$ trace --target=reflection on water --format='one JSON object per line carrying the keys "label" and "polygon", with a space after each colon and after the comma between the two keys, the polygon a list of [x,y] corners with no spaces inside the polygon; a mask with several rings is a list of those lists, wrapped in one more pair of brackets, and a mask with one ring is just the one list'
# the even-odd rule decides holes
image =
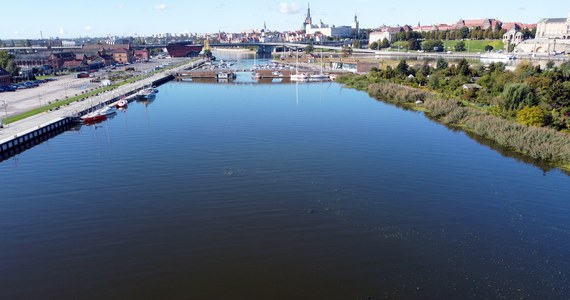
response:
{"label": "reflection on water", "polygon": [[345,89],[335,83],[293,84],[224,84],[172,82],[162,86],[151,106],[133,102],[126,111],[103,123],[69,131],[0,164],[0,233],[0,299],[66,298],[79,299],[135,298],[356,299],[443,299],[484,298],[565,299],[569,296],[570,205],[564,196],[570,193],[568,177],[556,169],[545,174],[540,169],[484,147],[462,132],[452,131],[421,116],[371,99],[366,93]]}

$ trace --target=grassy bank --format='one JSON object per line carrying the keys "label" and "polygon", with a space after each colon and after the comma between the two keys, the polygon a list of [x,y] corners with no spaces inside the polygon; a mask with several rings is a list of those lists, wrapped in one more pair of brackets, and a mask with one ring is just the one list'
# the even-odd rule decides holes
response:
{"label": "grassy bank", "polygon": [[[485,138],[511,150],[525,155],[532,158],[541,160],[553,166],[570,171],[570,135],[550,128],[527,126],[490,114],[486,111],[476,107],[467,105],[463,102],[453,99],[446,99],[436,93],[420,89],[387,82],[379,82],[366,84],[366,80],[357,75],[341,76],[338,81],[350,87],[366,91],[376,99],[417,110],[421,110],[440,123],[459,128]],[[417,101],[424,102],[416,105]]]}
{"label": "grassy bank", "polygon": [[[474,53],[481,52],[481,53],[485,52],[485,47],[489,45],[493,47],[494,50],[504,50],[504,45],[502,40],[464,40],[466,52]],[[392,44],[391,51],[398,51],[398,49],[407,51],[409,45],[407,41],[399,41]],[[446,51],[449,50],[455,52],[455,45],[462,40],[443,40],[444,47]]]}

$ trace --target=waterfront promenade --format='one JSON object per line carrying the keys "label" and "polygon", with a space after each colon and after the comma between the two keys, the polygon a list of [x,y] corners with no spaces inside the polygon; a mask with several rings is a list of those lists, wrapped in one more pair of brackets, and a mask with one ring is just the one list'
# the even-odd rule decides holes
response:
{"label": "waterfront promenade", "polygon": [[[192,60],[193,61],[186,60],[180,65],[174,68],[167,69],[163,72],[159,72],[135,82],[120,86],[114,89],[86,99],[82,101],[71,103],[58,109],[38,114],[10,124],[4,124],[4,128],[0,128],[0,144],[4,143],[28,132],[77,114],[121,96],[128,94],[145,86],[151,85],[156,82],[169,77],[174,73],[179,72],[200,63],[200,61]],[[35,107],[31,104],[27,108],[29,111]],[[65,91],[59,91],[60,94]]]}

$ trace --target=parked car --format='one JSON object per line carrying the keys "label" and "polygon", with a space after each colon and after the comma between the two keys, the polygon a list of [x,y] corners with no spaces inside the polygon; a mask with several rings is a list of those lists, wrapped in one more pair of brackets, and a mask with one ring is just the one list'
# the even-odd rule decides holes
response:
{"label": "parked car", "polygon": [[9,85],[1,87],[5,90],[3,91],[9,91],[11,92],[16,91],[17,88],[13,85]]}

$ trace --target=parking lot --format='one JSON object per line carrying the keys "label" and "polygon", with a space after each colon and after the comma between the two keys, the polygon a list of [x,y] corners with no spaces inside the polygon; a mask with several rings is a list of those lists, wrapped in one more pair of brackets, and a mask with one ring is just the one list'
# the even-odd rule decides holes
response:
{"label": "parking lot", "polygon": [[[89,73],[90,77],[86,78],[77,78],[77,73],[52,77],[56,80],[40,83],[38,87],[33,87],[11,91],[0,92],[0,112],[2,117],[18,114],[56,101],[65,99],[99,87],[100,82],[91,82],[95,78],[105,79],[115,73],[128,73],[134,76],[151,72],[158,67],[170,64],[175,64],[189,60],[186,58],[167,58],[165,59],[158,59],[147,62],[131,64],[123,66],[107,67],[96,72]],[[134,68],[134,71],[125,72],[125,68]]]}

